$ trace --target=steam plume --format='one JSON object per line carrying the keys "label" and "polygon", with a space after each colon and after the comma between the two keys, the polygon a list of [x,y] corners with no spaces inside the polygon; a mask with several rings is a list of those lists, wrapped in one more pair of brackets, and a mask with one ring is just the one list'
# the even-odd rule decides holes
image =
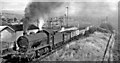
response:
{"label": "steam plume", "polygon": [[28,17],[29,19],[30,20],[25,20],[24,25],[25,29],[24,27],[24,31],[26,31],[30,23],[35,21],[41,17],[43,18],[43,19],[48,17],[48,16],[51,12],[59,7],[64,3],[62,2],[32,2],[26,7],[25,12],[25,17]]}
{"label": "steam plume", "polygon": [[[92,18],[97,17],[100,18],[98,17],[104,18],[104,16],[113,17],[113,19],[116,14],[117,10],[116,10],[117,8],[116,3],[108,2],[104,1],[106,2],[98,2],[95,0],[96,2],[69,2],[68,8],[69,6],[69,10],[68,14],[69,12],[69,18],[70,16],[72,17],[77,16],[82,17],[82,16],[84,17],[85,15],[85,18],[90,17],[92,17],[90,18],[91,20],[91,22],[94,21],[96,21],[92,23],[98,23],[96,20],[92,20]],[[44,19],[49,17],[47,16],[51,16],[52,18],[53,14],[56,18],[56,16],[60,16],[64,14],[65,14],[65,7],[66,7],[68,3],[66,2],[32,2],[26,7],[25,12],[25,17],[29,17],[29,20],[27,21],[25,21],[25,29],[27,29],[28,23],[30,24],[31,22],[38,21],[35,19],[38,19],[42,17],[45,22],[46,20]],[[87,20],[82,20],[83,18],[81,18],[81,22],[82,21],[90,21],[90,20],[89,20],[85,19]]]}
{"label": "steam plume", "polygon": [[41,17],[39,20],[39,29],[42,30],[42,26],[44,25],[44,21]]}

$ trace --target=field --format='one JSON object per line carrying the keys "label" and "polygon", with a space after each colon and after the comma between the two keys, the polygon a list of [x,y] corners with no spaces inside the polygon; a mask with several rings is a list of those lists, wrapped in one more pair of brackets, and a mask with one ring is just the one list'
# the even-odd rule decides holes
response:
{"label": "field", "polygon": [[115,42],[113,51],[114,59],[115,61],[119,61],[120,59],[120,49],[119,51],[120,47],[119,44],[120,46],[119,37],[120,39],[120,34],[116,33],[116,36],[113,38],[115,38]]}

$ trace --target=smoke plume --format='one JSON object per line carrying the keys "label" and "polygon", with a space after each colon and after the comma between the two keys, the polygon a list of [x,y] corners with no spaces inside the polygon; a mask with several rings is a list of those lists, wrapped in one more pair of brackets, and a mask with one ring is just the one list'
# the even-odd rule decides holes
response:
{"label": "smoke plume", "polygon": [[[99,21],[98,18],[100,18],[100,20],[105,18],[107,16],[109,17],[109,21],[110,19],[112,23],[113,20],[112,19],[117,16],[116,13],[117,15],[117,7],[116,3],[112,2],[106,2],[108,1],[103,2],[99,2],[98,0],[98,2],[95,0],[95,2],[32,2],[26,7],[25,12],[25,17],[29,17],[29,20],[26,20],[25,23],[25,29],[27,29],[28,25],[28,24],[33,23],[35,23],[33,22],[38,20],[35,20],[40,18],[44,19],[48,18],[49,15],[50,17],[57,16],[63,16],[65,14],[66,10],[66,6],[70,7],[69,8],[69,12],[68,10],[69,18],[70,16],[73,17],[77,17],[81,18],[76,20],[79,21],[87,21],[95,23],[98,23],[97,20]],[[115,24],[117,23],[116,21]],[[57,0],[59,1],[61,0]]]}
{"label": "smoke plume", "polygon": [[62,2],[32,2],[26,7],[25,12],[25,17],[28,17],[30,19],[25,21],[24,22],[24,28],[25,26],[24,31],[27,30],[28,27],[30,23],[32,23],[38,19],[40,18],[44,18],[43,19],[48,17],[48,16],[51,12],[59,7],[64,3]]}

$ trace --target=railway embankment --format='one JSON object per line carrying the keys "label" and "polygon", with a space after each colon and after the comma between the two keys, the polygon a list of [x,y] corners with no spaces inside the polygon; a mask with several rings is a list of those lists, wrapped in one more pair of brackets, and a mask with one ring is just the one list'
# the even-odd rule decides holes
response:
{"label": "railway embankment", "polygon": [[[113,55],[112,50],[114,46],[114,40],[115,42],[114,38],[114,34],[110,35],[112,34],[97,32],[93,32],[95,33],[91,34],[87,37],[81,38],[78,40],[72,42],[63,47],[63,49],[59,50],[51,55],[43,59],[42,61],[107,61],[111,60],[112,62],[113,58]],[[111,39],[110,37],[111,35]]]}

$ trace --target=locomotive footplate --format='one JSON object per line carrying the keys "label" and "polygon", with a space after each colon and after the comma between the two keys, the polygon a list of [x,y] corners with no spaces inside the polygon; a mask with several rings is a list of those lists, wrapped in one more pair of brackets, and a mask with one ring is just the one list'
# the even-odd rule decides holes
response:
{"label": "locomotive footplate", "polygon": [[4,63],[19,63],[32,61],[30,60],[32,59],[25,54],[6,54],[8,55],[1,57],[4,59],[3,62]]}
{"label": "locomotive footplate", "polygon": [[54,49],[52,50],[56,49],[64,44],[63,40],[62,42],[59,42],[54,45],[52,49]]}
{"label": "locomotive footplate", "polygon": [[23,53],[25,54],[19,53],[21,54],[6,54],[8,55],[1,57],[4,59],[3,63],[8,63],[8,62],[12,63],[16,63],[29,62],[34,60],[35,59],[40,58],[50,52],[51,52],[51,46],[45,46],[45,47],[38,49],[36,49],[34,53],[25,53],[27,54]]}

